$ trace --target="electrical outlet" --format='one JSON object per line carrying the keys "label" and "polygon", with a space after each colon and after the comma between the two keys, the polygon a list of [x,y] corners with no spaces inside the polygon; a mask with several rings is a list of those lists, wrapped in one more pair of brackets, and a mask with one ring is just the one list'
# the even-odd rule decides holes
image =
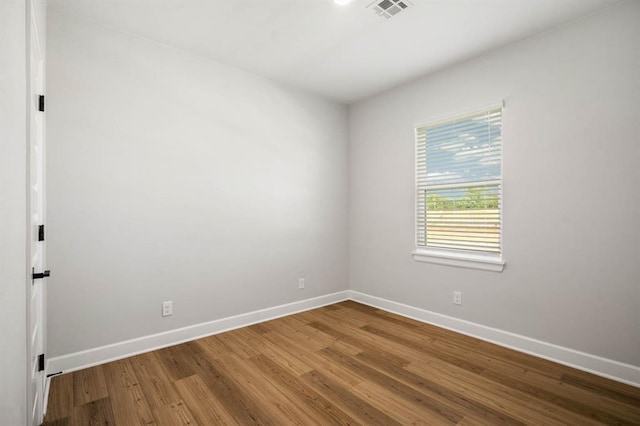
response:
{"label": "electrical outlet", "polygon": [[461,305],[462,303],[462,295],[460,291],[454,291],[453,294],[453,303],[457,305]]}
{"label": "electrical outlet", "polygon": [[164,317],[173,315],[173,301],[164,301],[162,305],[162,316]]}
{"label": "electrical outlet", "polygon": [[305,278],[299,278],[298,285],[299,285],[299,289],[304,289],[305,287]]}

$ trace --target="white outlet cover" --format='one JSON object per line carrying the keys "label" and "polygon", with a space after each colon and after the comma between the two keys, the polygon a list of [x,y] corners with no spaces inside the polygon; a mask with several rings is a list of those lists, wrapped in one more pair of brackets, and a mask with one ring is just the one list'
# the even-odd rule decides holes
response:
{"label": "white outlet cover", "polygon": [[164,317],[173,315],[173,302],[171,301],[164,301],[162,305],[162,316]]}

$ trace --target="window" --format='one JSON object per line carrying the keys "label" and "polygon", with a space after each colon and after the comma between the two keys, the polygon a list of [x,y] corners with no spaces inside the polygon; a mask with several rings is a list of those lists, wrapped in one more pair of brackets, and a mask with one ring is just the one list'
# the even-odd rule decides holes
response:
{"label": "window", "polygon": [[473,114],[416,128],[416,248],[413,259],[435,263],[498,271],[502,271],[504,264],[502,260],[502,107],[496,107]]}

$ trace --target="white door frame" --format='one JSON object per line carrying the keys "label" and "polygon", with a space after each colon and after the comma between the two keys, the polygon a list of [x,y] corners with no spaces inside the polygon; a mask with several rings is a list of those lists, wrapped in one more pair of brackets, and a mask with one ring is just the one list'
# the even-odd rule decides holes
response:
{"label": "white door frame", "polygon": [[46,375],[46,370],[41,364],[39,356],[45,354],[46,342],[46,278],[33,279],[32,273],[42,273],[46,268],[45,242],[39,236],[39,225],[45,225],[45,115],[41,110],[39,95],[45,96],[45,63],[46,57],[45,0],[28,0],[26,4],[27,20],[27,133],[27,278],[26,286],[27,324],[27,411],[28,425],[38,426],[43,422]]}

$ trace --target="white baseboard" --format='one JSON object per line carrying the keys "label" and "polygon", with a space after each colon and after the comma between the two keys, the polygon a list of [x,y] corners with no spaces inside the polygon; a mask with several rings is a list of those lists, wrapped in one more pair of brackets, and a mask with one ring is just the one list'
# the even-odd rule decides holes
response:
{"label": "white baseboard", "polygon": [[350,290],[349,295],[351,300],[403,316],[450,330],[535,356],[549,360],[581,370],[631,385],[640,388],[640,367],[627,364],[568,348],[513,333],[444,315],[385,299]]}
{"label": "white baseboard", "polygon": [[57,357],[50,358],[47,362],[46,372],[51,373],[61,372],[66,373],[113,361],[146,352],[170,346],[266,321],[343,301],[349,299],[349,292],[347,290],[335,293],[273,307],[172,330],[69,354]]}
{"label": "white baseboard", "polygon": [[130,340],[48,359],[46,373],[67,373],[131,356],[266,321],[347,300],[351,300],[423,322],[431,324],[463,334],[572,367],[634,386],[640,387],[640,367],[604,358],[502,330],[489,327],[385,299],[350,290],[340,292],[260,310]]}

